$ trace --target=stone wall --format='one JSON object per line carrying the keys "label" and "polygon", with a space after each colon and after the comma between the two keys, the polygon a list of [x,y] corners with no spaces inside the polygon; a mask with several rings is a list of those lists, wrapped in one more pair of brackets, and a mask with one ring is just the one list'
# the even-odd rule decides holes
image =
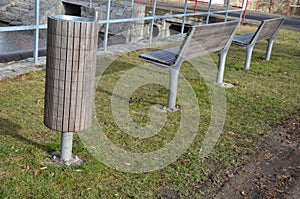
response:
{"label": "stone wall", "polygon": [[[288,0],[260,0],[260,2],[257,0],[249,0],[247,10],[252,10],[262,12],[279,14],[287,15],[285,14],[292,15],[300,15],[300,8],[290,7],[292,8],[288,9]],[[231,0],[232,5],[242,5],[242,0]],[[293,5],[300,5],[300,0],[290,0],[292,6]]]}
{"label": "stone wall", "polygon": [[[144,25],[144,21],[132,21],[134,22],[114,23],[109,24],[109,34],[121,36],[125,40],[126,43],[136,41],[143,39],[145,35],[144,32],[145,30]],[[136,5],[132,6],[129,4],[124,7],[124,5],[115,3],[113,7],[111,7],[110,14],[110,19],[131,18],[137,18],[145,16],[145,6],[138,6]],[[101,5],[92,8],[81,6],[81,16],[86,17],[94,17],[96,12],[98,13],[98,20],[106,20],[106,5]],[[100,32],[104,32],[105,24],[100,25]]]}
{"label": "stone wall", "polygon": [[[11,25],[33,25],[34,23],[34,16],[35,0],[0,0],[0,21],[5,22]],[[54,14],[63,14],[64,12],[64,8],[61,2],[62,1],[54,0],[40,0],[40,23],[43,24],[47,22],[47,17]]]}

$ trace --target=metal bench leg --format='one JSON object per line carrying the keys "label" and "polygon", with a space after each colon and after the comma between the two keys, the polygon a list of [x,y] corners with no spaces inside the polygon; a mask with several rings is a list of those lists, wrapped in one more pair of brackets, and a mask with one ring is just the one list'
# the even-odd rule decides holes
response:
{"label": "metal bench leg", "polygon": [[216,82],[216,84],[223,84],[223,79],[224,75],[225,65],[227,53],[229,51],[223,51],[225,52],[220,52],[219,55],[219,63],[217,75]]}
{"label": "metal bench leg", "polygon": [[268,46],[267,51],[265,56],[265,60],[267,61],[271,60],[270,59],[271,54],[274,41],[274,39],[269,39],[268,42]]}
{"label": "metal bench leg", "polygon": [[177,69],[171,69],[173,68],[169,69],[169,86],[168,97],[168,101],[167,108],[170,109],[175,109],[176,102],[176,98],[178,83],[179,70]]}
{"label": "metal bench leg", "polygon": [[250,65],[251,61],[252,53],[254,46],[255,45],[250,45],[246,47],[246,58],[244,66],[244,70],[248,70],[250,69]]}

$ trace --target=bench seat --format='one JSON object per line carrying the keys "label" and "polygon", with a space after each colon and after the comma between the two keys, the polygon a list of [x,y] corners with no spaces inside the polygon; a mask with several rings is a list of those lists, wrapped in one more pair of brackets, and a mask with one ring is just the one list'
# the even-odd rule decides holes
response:
{"label": "bench seat", "polygon": [[171,48],[154,51],[144,54],[140,54],[139,57],[145,60],[147,60],[151,62],[155,62],[166,66],[167,67],[175,64],[178,54],[179,54],[180,46],[176,46]]}
{"label": "bench seat", "polygon": [[240,35],[234,37],[234,43],[242,45],[249,45],[254,35],[254,33],[253,32],[250,32]]}

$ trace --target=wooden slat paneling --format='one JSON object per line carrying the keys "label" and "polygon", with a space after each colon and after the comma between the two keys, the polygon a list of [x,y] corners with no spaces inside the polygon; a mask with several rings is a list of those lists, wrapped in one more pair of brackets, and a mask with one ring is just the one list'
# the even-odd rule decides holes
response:
{"label": "wooden slat paneling", "polygon": [[79,132],[89,127],[91,123],[93,109],[94,89],[97,43],[97,23],[93,22],[63,20],[52,17],[48,17],[47,59],[46,68],[45,101],[44,122],[46,126],[54,130],[64,132]]}
{"label": "wooden slat paneling", "polygon": [[196,57],[214,52],[218,52],[224,49],[227,44],[232,37],[235,30],[238,24],[238,21],[234,21],[221,24],[219,23],[206,25],[202,25],[193,27],[188,33],[181,46],[172,48],[155,51],[144,54],[139,55],[139,57],[152,63],[161,64],[159,65],[168,67],[174,65],[179,55],[180,56],[184,56],[183,58],[186,60],[191,59]]}
{"label": "wooden slat paneling", "polygon": [[217,52],[223,49],[232,35],[237,25],[237,21],[236,23],[227,23],[215,25],[207,26],[204,28],[200,26],[199,27],[194,27],[195,29],[190,42],[188,46],[187,51],[185,55],[185,59],[191,59],[196,57],[202,55],[208,54],[213,52]]}
{"label": "wooden slat paneling", "polygon": [[258,41],[268,39],[272,37],[273,37],[273,36],[276,32],[280,26],[283,20],[283,19],[280,18],[276,20],[272,20],[268,21],[269,20],[264,21],[264,23],[261,31],[258,38]]}

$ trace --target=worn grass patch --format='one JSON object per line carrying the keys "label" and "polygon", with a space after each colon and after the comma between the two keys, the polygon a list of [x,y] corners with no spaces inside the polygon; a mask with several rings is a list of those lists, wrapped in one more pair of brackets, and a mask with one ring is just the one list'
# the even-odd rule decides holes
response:
{"label": "worn grass patch", "polygon": [[[266,42],[257,43],[254,49],[250,70],[246,73],[242,69],[246,50],[232,45],[227,58],[227,67],[225,73],[225,81],[234,84],[234,88],[226,89],[227,101],[227,112],[225,125],[221,136],[216,146],[206,159],[199,159],[199,153],[203,139],[210,122],[210,102],[209,91],[200,74],[188,63],[183,64],[181,72],[192,86],[198,99],[201,118],[197,135],[191,147],[177,161],[162,169],[150,173],[136,174],[119,172],[106,166],[92,156],[83,145],[78,135],[75,136],[73,152],[85,160],[85,164],[77,168],[55,168],[49,167],[44,164],[50,157],[50,152],[59,150],[60,134],[46,128],[43,123],[44,83],[45,71],[31,72],[14,79],[6,79],[0,82],[0,193],[1,198],[144,198],[172,197],[197,198],[212,196],[227,182],[244,163],[245,156],[251,155],[251,150],[262,137],[267,136],[273,126],[292,116],[299,107],[300,97],[300,75],[299,71],[300,55],[299,33],[281,29],[274,44],[271,60],[267,62],[263,61],[265,50],[267,46]],[[135,139],[121,131],[115,124],[110,105],[111,94],[118,79],[130,69],[144,63],[137,59],[138,51],[118,57],[103,74],[97,85],[96,94],[96,116],[103,130],[113,143],[126,150],[136,152],[143,152],[154,151],[166,145],[172,138],[176,132],[180,118],[180,113],[168,114],[167,123],[163,131],[153,137],[142,139]],[[130,100],[130,114],[139,125],[148,125],[150,121],[146,111],[155,103],[165,104],[167,100],[167,89],[157,84],[148,84],[135,91]],[[239,32],[254,30],[254,27],[242,27]],[[100,69],[103,62],[99,58],[98,63]],[[211,55],[216,62],[218,57]]]}

